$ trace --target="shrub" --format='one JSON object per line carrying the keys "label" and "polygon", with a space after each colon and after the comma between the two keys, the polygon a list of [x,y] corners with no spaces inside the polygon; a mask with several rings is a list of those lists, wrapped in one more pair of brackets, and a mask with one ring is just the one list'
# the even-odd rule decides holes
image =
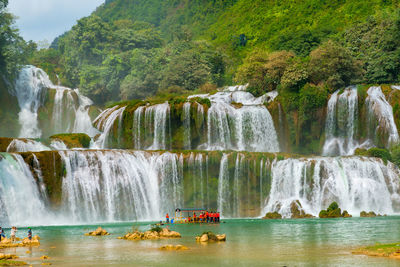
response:
{"label": "shrub", "polygon": [[380,158],[384,161],[385,165],[389,159],[390,162],[391,158],[391,155],[389,151],[387,149],[377,148],[373,147],[375,148],[370,148],[368,151],[368,155],[372,157],[375,157]]}
{"label": "shrub", "polygon": [[150,230],[150,231],[155,232],[156,232],[160,233],[163,229],[163,228],[157,225],[153,225]]}
{"label": "shrub", "polygon": [[353,58],[350,52],[345,48],[330,40],[321,45],[310,53],[310,60],[309,64],[310,80],[315,84],[325,84],[330,88],[334,90],[347,86],[353,81],[361,78],[362,74],[361,64],[357,60]]}
{"label": "shrub", "polygon": [[393,148],[392,149],[391,154],[392,162],[398,166],[400,167],[400,145],[397,146]]}

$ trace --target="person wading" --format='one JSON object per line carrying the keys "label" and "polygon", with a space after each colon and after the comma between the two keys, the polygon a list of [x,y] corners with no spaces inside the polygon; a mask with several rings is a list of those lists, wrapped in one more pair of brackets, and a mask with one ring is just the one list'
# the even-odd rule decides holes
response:
{"label": "person wading", "polygon": [[11,230],[10,239],[11,237],[11,242],[15,242],[16,240],[16,235],[17,229],[14,225]]}
{"label": "person wading", "polygon": [[167,212],[166,217],[166,223],[169,223],[169,214]]}

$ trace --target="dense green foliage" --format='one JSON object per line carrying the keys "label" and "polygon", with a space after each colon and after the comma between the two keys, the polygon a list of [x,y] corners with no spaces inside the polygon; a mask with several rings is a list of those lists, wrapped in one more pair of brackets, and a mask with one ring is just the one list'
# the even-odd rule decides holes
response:
{"label": "dense green foliage", "polygon": [[57,38],[50,49],[39,52],[30,60],[50,73],[51,78],[57,72],[66,85],[76,87],[99,103],[136,98],[142,99],[157,94],[177,94],[191,91],[205,85],[220,86],[232,83],[233,77],[237,83],[250,83],[249,90],[258,95],[274,89],[293,92],[295,97],[307,83],[317,85],[331,92],[355,82],[398,82],[399,59],[398,44],[399,27],[396,1],[367,0],[362,2],[353,0],[336,2],[311,0],[290,2],[229,0],[197,1],[180,0],[152,1],[136,0],[130,1],[112,0],[99,7],[91,16],[82,19],[68,32]]}
{"label": "dense green foliage", "polygon": [[[373,147],[367,150],[365,149],[359,149],[361,148],[356,149],[355,154],[356,155],[362,156],[366,156],[380,158],[384,161],[385,165],[387,162],[392,160],[392,156],[390,151],[386,149]],[[398,161],[397,155],[398,151],[399,148],[397,147],[393,149],[393,154],[394,156],[397,160]]]}
{"label": "dense green foliage", "polygon": [[7,77],[10,82],[15,75],[19,65],[25,62],[28,55],[36,49],[36,45],[32,42],[26,43],[23,39],[19,34],[17,29],[13,26],[14,20],[14,16],[7,12],[6,8],[8,4],[8,0],[0,0],[0,73],[3,79]]}

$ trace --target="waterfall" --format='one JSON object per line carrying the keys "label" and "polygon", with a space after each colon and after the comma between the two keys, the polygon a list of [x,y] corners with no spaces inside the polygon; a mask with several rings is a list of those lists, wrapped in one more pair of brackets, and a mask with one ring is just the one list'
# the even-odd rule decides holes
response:
{"label": "waterfall", "polygon": [[6,151],[9,152],[18,152],[37,151],[44,151],[51,150],[51,149],[40,142],[32,140],[26,139],[13,139],[8,146]]}
{"label": "waterfall", "polygon": [[190,123],[191,118],[190,114],[191,104],[190,102],[186,102],[183,106],[183,118],[184,136],[184,149],[190,150],[191,148],[191,121]]}
{"label": "waterfall", "polygon": [[384,138],[384,145],[388,148],[392,147],[391,146],[399,143],[399,136],[397,128],[394,119],[393,114],[393,110],[391,106],[387,101],[384,94],[383,94],[380,86],[369,87],[368,96],[366,99],[366,104],[368,116],[367,128],[368,132],[368,137],[375,143]]}
{"label": "waterfall", "polygon": [[70,132],[84,132],[93,137],[97,132],[92,126],[90,118],[88,113],[89,107],[93,103],[87,98],[80,95],[78,89],[72,90],[72,89],[56,85],[51,82],[48,76],[42,69],[31,66],[26,66],[20,70],[15,86],[15,91],[21,111],[19,113],[19,121],[21,125],[20,137],[33,138],[38,138],[42,136],[42,130],[39,126],[38,115],[39,108],[45,104],[46,93],[51,89],[55,90],[53,102],[54,103],[51,115],[51,121],[46,123],[50,123],[53,127],[49,129],[51,133]]}
{"label": "waterfall", "polygon": [[209,150],[233,150],[263,152],[279,152],[279,145],[277,135],[272,118],[267,108],[263,104],[269,96],[263,96],[256,99],[251,93],[236,90],[243,90],[243,87],[229,87],[226,91],[217,93],[208,97],[211,102],[211,106],[208,111],[207,118],[207,130],[208,144],[200,147]]}
{"label": "waterfall", "polygon": [[217,208],[221,215],[221,217],[228,217],[224,214],[227,214],[230,209],[230,205],[229,200],[230,197],[229,182],[228,157],[228,154],[223,154],[220,164],[219,172],[218,185],[218,204]]}
{"label": "waterfall", "polygon": [[141,133],[141,131],[143,123],[143,116],[145,108],[144,106],[140,106],[134,111],[133,124],[132,128],[133,132],[134,145],[135,149],[142,149],[142,145],[141,138],[143,138],[143,136],[141,136],[145,133]]}
{"label": "waterfall", "polygon": [[77,94],[79,103],[78,107],[75,111],[75,120],[73,128],[73,132],[76,133],[85,133],[92,137],[99,133],[93,126],[92,123],[91,119],[89,115],[89,109],[93,104],[92,100],[80,94],[78,89],[74,89],[74,92]]}
{"label": "waterfall", "polygon": [[290,204],[294,201],[299,200],[305,212],[317,216],[321,209],[326,209],[331,202],[336,201],[343,210],[347,210],[350,214],[357,215],[362,211],[372,211],[382,214],[392,214],[400,211],[400,196],[399,169],[389,162],[387,166],[379,159],[359,157],[327,158],[320,158],[288,159],[274,162],[271,167],[272,183],[268,202],[263,212],[276,211],[280,213],[285,217],[290,217],[291,213],[290,208]]}
{"label": "waterfall", "polygon": [[66,170],[66,176],[63,180],[63,204],[66,214],[70,215],[73,222],[114,221],[139,220],[151,220],[163,218],[164,213],[169,212],[178,206],[182,206],[182,190],[180,172],[181,164],[176,154],[169,153],[159,154],[149,154],[145,152],[126,152],[125,151],[60,151]]}
{"label": "waterfall", "polygon": [[358,110],[358,96],[356,87],[346,88],[340,95],[339,90],[332,94],[328,102],[327,116],[325,129],[326,139],[323,148],[323,155],[327,156],[346,155],[353,155],[355,150],[359,145],[355,135],[357,132]]}
{"label": "waterfall", "polygon": [[49,223],[50,215],[46,210],[45,203],[41,195],[31,172],[21,156],[17,154],[0,153],[0,215],[0,222],[2,226],[26,226],[29,221],[29,225],[44,225]]}
{"label": "waterfall", "polygon": [[146,108],[145,113],[145,131],[151,132],[153,137],[153,141],[152,145],[147,149],[152,150],[165,150],[166,148],[167,129],[169,117],[170,109],[168,102],[165,103],[151,106]]}
{"label": "waterfall", "polygon": [[96,128],[103,132],[101,134],[98,138],[94,144],[94,148],[108,148],[108,140],[116,119],[120,119],[118,124],[120,128],[122,121],[122,116],[127,106],[123,107],[115,106],[114,107],[104,110],[94,121],[95,126],[96,124]]}
{"label": "waterfall", "polygon": [[22,68],[16,81],[15,87],[15,91],[21,111],[19,113],[19,121],[21,125],[20,137],[24,137],[37,138],[41,136],[41,131],[38,125],[37,112],[43,101],[43,89],[53,86],[46,73],[42,70],[32,66],[27,66]]}

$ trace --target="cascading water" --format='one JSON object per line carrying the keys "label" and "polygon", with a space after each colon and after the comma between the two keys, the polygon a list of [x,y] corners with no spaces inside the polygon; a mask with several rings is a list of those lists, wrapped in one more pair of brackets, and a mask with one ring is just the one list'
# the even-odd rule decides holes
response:
{"label": "cascading water", "polygon": [[19,121],[21,125],[20,137],[31,138],[38,138],[42,136],[43,129],[40,129],[38,119],[38,110],[44,103],[46,93],[50,88],[56,91],[54,97],[54,104],[51,116],[51,129],[48,129],[50,133],[71,132],[81,132],[86,133],[91,136],[97,135],[97,130],[92,127],[91,121],[88,112],[89,107],[93,103],[87,98],[80,95],[78,89],[72,90],[72,89],[56,85],[51,82],[47,74],[42,70],[33,66],[25,66],[20,72],[15,85],[15,91],[21,111],[19,113]]}
{"label": "cascading water", "polygon": [[271,167],[272,182],[269,196],[269,200],[263,212],[277,211],[285,217],[290,217],[291,214],[290,205],[293,201],[299,200],[305,212],[317,216],[321,209],[326,209],[331,202],[336,201],[342,209],[347,210],[350,214],[357,215],[362,211],[372,211],[383,214],[392,214],[400,211],[400,192],[399,169],[389,162],[386,167],[381,160],[373,158],[354,157],[350,158],[321,158],[299,159],[290,159],[274,162]]}
{"label": "cascading water", "polygon": [[46,200],[42,198],[37,185],[29,168],[26,164],[21,156],[17,154],[0,153],[0,215],[0,222],[2,226],[25,226],[29,221],[29,225],[44,225],[49,223],[49,219],[53,217],[47,212],[45,204]]}
{"label": "cascading water", "polygon": [[388,148],[394,145],[399,143],[399,137],[398,130],[395,123],[393,115],[393,110],[391,106],[387,101],[382,91],[380,86],[369,87],[368,96],[365,101],[366,103],[368,118],[367,126],[368,136],[374,143],[378,143],[378,139],[384,139],[384,145]]}
{"label": "cascading water", "polygon": [[182,167],[176,154],[166,153],[161,155],[142,152],[106,151],[61,151],[61,155],[66,169],[66,176],[63,180],[63,204],[66,214],[69,214],[74,222],[103,221],[148,220],[160,219],[167,212],[182,204],[182,195],[180,171]]}
{"label": "cascading water", "polygon": [[51,150],[50,148],[37,141],[26,139],[14,139],[8,146],[7,148],[7,152],[18,152],[37,151],[44,151]]}
{"label": "cascading water", "polygon": [[43,90],[46,88],[50,88],[52,85],[47,75],[44,71],[33,66],[27,66],[23,68],[22,67],[15,85],[15,91],[21,111],[19,113],[19,121],[21,125],[20,137],[40,138],[41,134],[41,130],[39,129],[37,117],[37,112],[43,101]]}
{"label": "cascading water", "polygon": [[323,149],[323,156],[349,155],[353,155],[355,150],[359,145],[355,137],[357,131],[358,109],[358,96],[356,87],[348,87],[341,94],[337,91],[333,93],[328,102],[328,106],[325,132],[326,130],[326,140]]}
{"label": "cascading water", "polygon": [[152,106],[146,108],[145,113],[145,130],[146,134],[151,133],[153,137],[153,141],[152,145],[147,149],[152,150],[166,149],[167,135],[167,130],[170,108],[167,102],[165,103]]}
{"label": "cascading water", "polygon": [[127,107],[123,107],[119,108],[119,106],[114,106],[114,107],[104,110],[94,121],[94,123],[99,130],[103,132],[101,134],[96,141],[93,146],[93,148],[107,148],[108,143],[108,139],[114,124],[117,118],[118,118],[119,126],[120,126],[122,122],[121,121],[123,113]]}
{"label": "cascading water", "polygon": [[208,150],[225,150],[229,149],[243,151],[270,152],[279,152],[279,145],[277,135],[272,118],[267,108],[262,104],[267,100],[274,97],[267,95],[256,98],[250,93],[242,91],[243,87],[229,87],[223,92],[219,92],[213,95],[204,95],[200,97],[210,98],[211,106],[208,111],[207,118],[208,143],[199,147]]}
{"label": "cascading water", "polygon": [[191,149],[191,125],[190,121],[191,121],[190,111],[191,107],[191,103],[190,102],[186,102],[183,106],[183,117],[184,135],[184,149]]}

